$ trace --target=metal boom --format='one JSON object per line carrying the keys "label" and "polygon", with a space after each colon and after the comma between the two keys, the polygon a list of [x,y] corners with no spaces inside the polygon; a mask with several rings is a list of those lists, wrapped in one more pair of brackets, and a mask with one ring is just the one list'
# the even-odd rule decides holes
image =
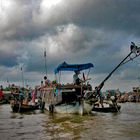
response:
{"label": "metal boom", "polygon": [[[140,47],[137,47],[132,41],[131,44],[130,48],[131,52],[116,66],[109,74],[101,83],[98,87],[98,91],[100,91],[104,85],[104,84],[111,76],[119,67],[129,62],[130,61],[131,61],[140,55]],[[130,56],[133,54],[135,54],[135,56]]]}

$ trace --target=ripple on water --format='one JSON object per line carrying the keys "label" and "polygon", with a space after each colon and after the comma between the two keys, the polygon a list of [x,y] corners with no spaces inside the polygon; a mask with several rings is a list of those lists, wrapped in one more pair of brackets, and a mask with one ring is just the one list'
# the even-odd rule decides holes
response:
{"label": "ripple on water", "polygon": [[42,113],[39,111],[31,112],[23,114],[16,113],[12,113],[9,105],[6,105],[0,106],[0,136],[5,140],[18,140],[22,139],[47,140],[70,139],[71,140],[86,140],[84,139],[93,140],[106,140],[110,139],[117,140],[123,139],[124,140],[130,140],[134,139],[136,140],[140,138],[140,121],[139,123],[140,117],[140,104],[136,104],[126,103],[127,104],[122,104],[122,108],[120,113],[94,113],[91,115],[80,116],[78,115],[58,114],[50,115],[48,112]]}

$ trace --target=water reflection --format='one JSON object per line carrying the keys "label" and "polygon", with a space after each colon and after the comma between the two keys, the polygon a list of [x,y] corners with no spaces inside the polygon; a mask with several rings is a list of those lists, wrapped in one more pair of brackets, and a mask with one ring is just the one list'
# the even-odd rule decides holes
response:
{"label": "water reflection", "polygon": [[13,113],[9,105],[4,105],[0,106],[0,136],[5,140],[18,140],[22,139],[47,140],[60,140],[58,139],[83,140],[87,139],[90,140],[106,140],[110,139],[117,140],[123,139],[124,140],[132,140],[132,139],[136,140],[140,138],[140,132],[139,134],[140,128],[140,105],[138,102],[137,104],[131,103],[124,103],[126,104],[122,104],[122,107],[121,112],[117,113],[99,113],[93,112],[93,114],[84,116],[74,115],[64,114],[66,115],[58,114],[50,114],[47,112],[43,112],[37,111],[20,114],[21,113]]}

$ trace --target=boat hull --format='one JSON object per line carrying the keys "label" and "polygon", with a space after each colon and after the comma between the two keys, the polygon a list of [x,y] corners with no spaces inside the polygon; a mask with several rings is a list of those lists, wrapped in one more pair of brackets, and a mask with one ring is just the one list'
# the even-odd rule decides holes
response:
{"label": "boat hull", "polygon": [[38,109],[39,109],[39,104],[35,105],[21,105],[21,106],[18,104],[13,104],[12,106],[11,104],[12,111],[15,112],[25,112],[32,111]]}
{"label": "boat hull", "polygon": [[107,113],[112,112],[119,112],[121,108],[120,104],[119,106],[118,104],[116,108],[115,106],[109,107],[102,107],[104,108],[100,107],[94,107],[92,110],[92,111],[101,112]]}
{"label": "boat hull", "polygon": [[1,100],[0,103],[0,105],[4,104],[8,104],[9,102],[6,100]]}
{"label": "boat hull", "polygon": [[[79,115],[87,114],[91,112],[93,107],[92,105],[87,104],[84,102],[81,104],[78,103],[80,102],[75,102],[77,103],[65,104],[54,105],[52,106],[53,105],[47,104],[45,104],[46,111],[47,110],[50,112],[55,113],[68,114],[66,113],[71,114],[81,114]],[[53,110],[51,110],[52,108],[53,107]]]}

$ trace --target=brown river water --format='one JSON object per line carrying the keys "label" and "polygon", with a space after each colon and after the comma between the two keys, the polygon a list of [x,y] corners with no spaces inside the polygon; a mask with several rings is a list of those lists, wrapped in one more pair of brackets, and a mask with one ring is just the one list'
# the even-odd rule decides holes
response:
{"label": "brown river water", "polygon": [[52,115],[47,112],[40,112],[38,109],[34,112],[30,112],[22,114],[18,113],[13,113],[11,110],[10,105],[1,105],[0,108],[0,139],[3,140],[140,140],[140,103],[125,103],[120,105],[122,106],[120,113],[97,113],[93,112],[92,115],[79,116],[79,115],[60,114],[56,114]]}

